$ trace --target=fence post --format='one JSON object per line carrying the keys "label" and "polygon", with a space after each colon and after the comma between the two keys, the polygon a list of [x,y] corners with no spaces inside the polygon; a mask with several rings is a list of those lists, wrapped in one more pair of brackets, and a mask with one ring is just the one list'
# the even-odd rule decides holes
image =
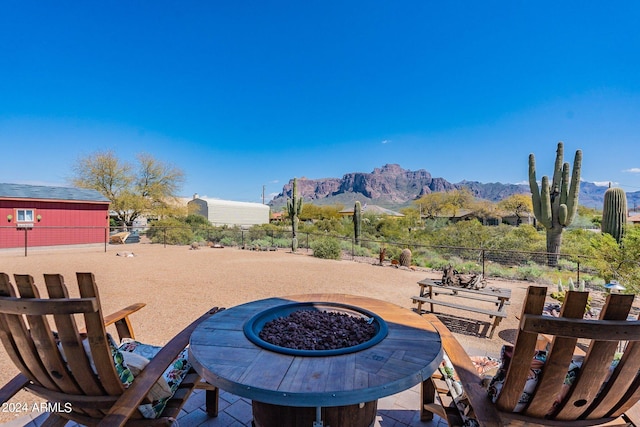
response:
{"label": "fence post", "polygon": [[485,248],[481,249],[482,268],[482,274],[483,278],[486,278],[485,267]]}
{"label": "fence post", "polygon": [[165,226],[163,229],[163,247],[166,248],[166,233],[167,229]]}
{"label": "fence post", "polygon": [[352,238],[351,240],[352,252],[351,250],[352,260],[355,259],[355,238]]}
{"label": "fence post", "polygon": [[577,263],[577,282],[576,282],[579,286],[580,282],[580,262],[578,258]]}
{"label": "fence post", "polygon": [[27,232],[28,228],[26,227],[24,227],[24,256],[27,257],[28,240],[27,236]]}

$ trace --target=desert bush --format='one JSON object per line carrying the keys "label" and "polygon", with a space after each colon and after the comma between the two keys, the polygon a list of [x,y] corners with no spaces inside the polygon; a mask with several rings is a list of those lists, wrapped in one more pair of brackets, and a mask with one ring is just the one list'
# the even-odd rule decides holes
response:
{"label": "desert bush", "polygon": [[253,240],[247,245],[248,247],[261,248],[266,248],[271,246],[271,241],[267,239],[263,238],[264,239],[257,239]]}
{"label": "desert bush", "polygon": [[342,251],[340,246],[340,242],[334,238],[326,237],[328,238],[321,238],[316,240],[311,244],[311,248],[313,251],[313,256],[316,257],[326,259],[333,259],[340,260]]}
{"label": "desert bush", "polygon": [[184,245],[191,244],[195,238],[193,231],[189,228],[184,226],[184,223],[175,218],[169,218],[153,222],[147,232],[147,236],[151,241],[153,243],[158,243],[174,245]]}
{"label": "desert bush", "polygon": [[354,251],[354,256],[364,257],[368,257],[372,256],[372,255],[371,251],[367,248],[362,246],[355,245],[354,248],[353,253]]}
{"label": "desert bush", "polygon": [[229,236],[225,236],[227,237],[222,237],[219,241],[220,244],[224,246],[237,246],[237,242],[236,241],[233,237]]}
{"label": "desert bush", "polygon": [[532,262],[528,262],[524,265],[515,267],[515,278],[521,280],[536,282],[540,280],[543,276],[545,272],[543,267],[538,264]]}

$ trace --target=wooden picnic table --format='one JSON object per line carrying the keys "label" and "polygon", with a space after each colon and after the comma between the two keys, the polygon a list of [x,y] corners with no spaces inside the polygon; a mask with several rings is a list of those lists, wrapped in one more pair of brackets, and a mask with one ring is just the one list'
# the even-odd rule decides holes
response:
{"label": "wooden picnic table", "polygon": [[[507,316],[506,307],[509,303],[511,295],[511,290],[507,288],[488,287],[481,289],[472,289],[456,286],[444,286],[442,282],[426,278],[418,282],[420,289],[420,295],[412,297],[413,302],[417,304],[416,313],[421,314],[427,312],[434,313],[434,305],[439,305],[460,310],[473,312],[487,315],[493,319],[489,333],[489,338],[492,338],[495,330],[501,320]],[[423,310],[423,304],[429,304],[429,311]],[[481,306],[482,303],[490,306],[490,308]],[[467,300],[470,302],[465,304],[463,300]]]}
{"label": "wooden picnic table", "polygon": [[[368,426],[375,422],[377,399],[400,392],[428,380],[443,358],[440,335],[429,321],[411,310],[381,300],[345,294],[307,294],[255,301],[230,308],[203,322],[193,333],[190,340],[189,357],[196,370],[207,382],[232,393],[252,400],[254,422],[257,427],[311,425],[320,416],[327,424],[344,426]],[[384,319],[388,329],[386,337],[369,348],[346,354],[323,356],[307,356],[284,354],[258,346],[245,336],[244,325],[255,316],[278,306],[289,305],[296,302],[331,302],[362,308]]]}

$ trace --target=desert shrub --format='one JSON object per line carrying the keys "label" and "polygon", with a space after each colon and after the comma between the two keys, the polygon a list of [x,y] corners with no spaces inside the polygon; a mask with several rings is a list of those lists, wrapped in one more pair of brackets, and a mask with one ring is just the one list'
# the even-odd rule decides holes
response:
{"label": "desert shrub", "polygon": [[274,238],[272,242],[273,246],[276,247],[282,248],[286,248],[291,246],[291,240],[286,238]]}
{"label": "desert shrub", "polygon": [[256,239],[251,241],[248,245],[248,247],[261,248],[266,248],[271,246],[271,244],[270,240],[266,239],[262,238],[264,239]]}
{"label": "desert shrub", "polygon": [[337,239],[328,237],[326,238],[321,238],[316,240],[311,244],[311,248],[313,251],[313,256],[316,257],[326,259],[334,259],[338,260],[341,259],[341,251],[340,243]]}
{"label": "desert shrub", "polygon": [[453,266],[455,270],[462,274],[478,274],[482,272],[482,266],[475,262],[467,261],[466,262],[455,264]]}
{"label": "desert shrub", "polygon": [[401,248],[400,248],[396,246],[391,246],[391,245],[386,247],[386,257],[390,260],[399,260],[399,256],[401,252]]}
{"label": "desert shrub", "polygon": [[435,270],[442,270],[450,264],[449,260],[442,258],[437,257],[439,258],[433,258],[426,261],[426,266]]}
{"label": "desert shrub", "polygon": [[238,244],[237,243],[234,238],[230,236],[225,236],[227,237],[222,237],[219,241],[220,244],[224,246],[235,246]]}
{"label": "desert shrub", "polygon": [[529,262],[524,265],[515,267],[516,279],[534,282],[538,282],[545,272],[544,268],[535,263]]}
{"label": "desert shrub", "polygon": [[517,278],[517,271],[514,269],[516,268],[506,267],[496,263],[488,263],[485,268],[485,273],[487,277],[493,277],[506,279],[513,280]]}
{"label": "desert shrub", "polygon": [[355,245],[353,249],[354,255],[355,256],[364,257],[368,257],[372,256],[372,255],[371,251],[367,248],[362,246]]}
{"label": "desert shrub", "polygon": [[186,226],[183,222],[173,218],[169,218],[153,222],[147,232],[147,236],[151,241],[153,243],[164,243],[172,245],[184,245],[192,243],[194,241],[195,237],[192,230]]}

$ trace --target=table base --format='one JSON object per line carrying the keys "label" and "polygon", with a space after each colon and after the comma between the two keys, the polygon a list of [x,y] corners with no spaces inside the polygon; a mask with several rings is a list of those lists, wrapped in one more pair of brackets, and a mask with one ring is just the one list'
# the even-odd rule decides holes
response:
{"label": "table base", "polygon": [[[254,401],[252,402],[253,414],[253,420],[255,427],[311,427],[316,419],[316,408],[310,407],[297,407],[277,405]],[[369,427],[374,423],[377,412],[377,400],[361,404],[333,407],[322,407],[321,414],[324,427]]]}

